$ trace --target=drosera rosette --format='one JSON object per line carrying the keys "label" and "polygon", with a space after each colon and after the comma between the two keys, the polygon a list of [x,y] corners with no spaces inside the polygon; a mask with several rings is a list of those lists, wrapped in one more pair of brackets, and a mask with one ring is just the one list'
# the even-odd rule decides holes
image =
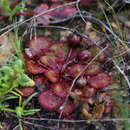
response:
{"label": "drosera rosette", "polygon": [[[104,69],[102,65],[107,59],[107,53],[105,51],[99,55],[96,59],[95,56],[101,52],[102,49],[95,45],[93,45],[87,49],[87,48],[82,47],[82,42],[83,38],[76,34],[70,34],[66,41],[51,41],[50,38],[43,36],[42,37],[37,36],[29,41],[28,48],[31,52],[32,46],[35,46],[35,55],[31,56],[27,54],[26,47],[25,50],[24,56],[25,64],[26,68],[27,66],[27,71],[35,77],[38,77],[35,80],[36,84],[41,83],[37,87],[40,92],[38,98],[39,103],[42,109],[51,112],[55,112],[60,115],[62,119],[72,117],[75,113],[76,109],[79,108],[83,116],[89,119],[86,114],[87,111],[89,116],[90,114],[92,118],[102,118],[107,108],[104,104],[106,103],[104,99],[101,103],[95,99],[100,95],[100,90],[110,87],[109,86],[112,82],[112,76]],[[76,77],[77,79],[75,82],[70,93],[70,87],[75,79]],[[68,101],[64,107],[64,104],[66,99],[68,95]],[[49,41],[49,47],[44,45]],[[98,108],[101,110],[98,115]],[[31,65],[27,63],[31,61]],[[84,106],[88,106],[87,110]],[[91,61],[95,58],[93,62]],[[88,67],[85,69],[86,65]],[[88,63],[92,62],[91,64]]]}

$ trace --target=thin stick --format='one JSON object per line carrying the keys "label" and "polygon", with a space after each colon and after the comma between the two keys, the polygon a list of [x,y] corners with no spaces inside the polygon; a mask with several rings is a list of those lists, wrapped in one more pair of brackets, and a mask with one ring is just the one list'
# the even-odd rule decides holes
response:
{"label": "thin stick", "polygon": [[87,122],[98,122],[98,121],[102,122],[106,122],[107,120],[107,122],[112,121],[123,121],[127,120],[130,121],[130,118],[108,118],[110,119],[106,118],[107,119],[103,118],[105,119],[100,119],[86,120],[67,120],[55,119],[41,118],[24,118],[25,120],[29,120],[42,121],[47,121],[60,122],[72,123],[76,123]]}
{"label": "thin stick", "polygon": [[[89,122],[100,122],[98,121],[102,122],[106,122],[107,120],[107,122],[112,121],[123,121],[127,120],[130,121],[130,118],[107,118],[95,119],[89,120],[85,119],[79,120],[68,120],[62,119],[64,120],[60,119],[56,119],[42,118],[37,118],[23,117],[18,117],[22,119],[23,119],[23,123],[25,119],[26,120],[30,120],[37,121],[46,121],[59,122],[74,123]],[[17,118],[17,116],[15,114],[9,113],[10,115]]]}
{"label": "thin stick", "polygon": [[56,130],[52,127],[49,127],[38,124],[29,122],[30,121],[22,121],[26,124],[28,124],[34,126],[34,127],[45,128],[52,130]]}

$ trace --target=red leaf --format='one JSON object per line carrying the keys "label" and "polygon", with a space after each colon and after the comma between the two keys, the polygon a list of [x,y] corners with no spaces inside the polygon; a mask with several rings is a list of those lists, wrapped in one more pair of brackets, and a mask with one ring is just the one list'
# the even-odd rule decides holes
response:
{"label": "red leaf", "polygon": [[104,73],[99,73],[98,75],[94,76],[89,79],[88,78],[88,82],[90,85],[91,86],[96,89],[101,89],[108,86],[110,84],[111,80],[110,76],[108,74]]}
{"label": "red leaf", "polygon": [[59,108],[58,113],[61,113],[63,111],[62,115],[63,114],[65,116],[69,116],[74,110],[74,104],[70,99],[65,106],[65,108],[63,110]]}
{"label": "red leaf", "polygon": [[78,64],[74,64],[69,66],[66,68],[66,74],[74,78],[79,75],[80,72],[84,69],[84,65]]}
{"label": "red leaf", "polygon": [[[49,24],[50,21],[54,20],[54,21],[58,20],[62,20],[70,17],[75,15],[77,12],[76,8],[75,7],[65,6],[65,7],[53,10],[53,11],[46,13],[42,15],[37,18],[37,22],[45,25]],[[42,4],[38,6],[34,9],[34,12],[37,16],[37,14],[41,14],[41,13],[53,8],[55,8],[61,5],[62,5],[62,4],[58,2],[59,3],[55,2],[57,3],[53,3],[50,7],[46,4]]]}
{"label": "red leaf", "polygon": [[36,36],[38,37],[33,37],[30,41],[29,45],[30,51],[31,51],[33,56],[39,55],[44,49],[48,49],[48,48],[52,43],[47,37],[43,36]]}
{"label": "red leaf", "polygon": [[63,58],[64,59],[67,54],[67,52],[68,48],[67,45],[59,42],[55,43],[50,47],[50,50],[54,51],[55,55],[60,58]]}
{"label": "red leaf", "polygon": [[20,92],[24,95],[21,96],[27,97],[29,96],[34,92],[35,88],[33,87],[28,87],[24,88],[20,88]]}
{"label": "red leaf", "polygon": [[64,100],[56,95],[50,90],[46,90],[48,91],[44,91],[39,95],[39,99],[38,99],[41,106],[46,109],[49,110],[57,110],[62,104]]}
{"label": "red leaf", "polygon": [[27,69],[27,71],[32,74],[39,74],[44,72],[46,70],[44,68],[37,64],[34,60],[30,59],[25,55],[24,57],[25,59],[24,58]]}
{"label": "red leaf", "polygon": [[44,73],[47,78],[53,83],[54,83],[58,82],[59,78],[59,73],[56,72],[56,71],[49,69],[51,70],[48,70]]}
{"label": "red leaf", "polygon": [[87,50],[82,50],[84,51],[80,51],[77,56],[78,60],[81,62],[85,62],[90,60],[91,58],[91,53]]}
{"label": "red leaf", "polygon": [[41,56],[39,60],[40,62],[40,63],[44,64],[44,65],[57,70],[56,67],[57,69],[56,57],[53,52],[47,52],[45,55]]}
{"label": "red leaf", "polygon": [[94,62],[89,66],[88,67],[85,73],[85,74],[89,75],[93,76],[91,75],[95,75],[101,72],[101,66],[98,62]]}
{"label": "red leaf", "polygon": [[56,83],[52,85],[52,88],[55,94],[60,97],[63,98],[65,98],[67,96],[68,92],[68,87],[69,87],[67,83],[63,82],[58,82],[60,83]]}
{"label": "red leaf", "polygon": [[[69,17],[75,15],[77,13],[76,8],[68,6],[65,6],[65,7],[57,9],[53,10],[55,11],[49,12],[49,13],[52,17],[55,21],[56,20]],[[56,8],[62,4],[56,3],[54,4],[52,4],[50,8],[51,9],[52,8]]]}

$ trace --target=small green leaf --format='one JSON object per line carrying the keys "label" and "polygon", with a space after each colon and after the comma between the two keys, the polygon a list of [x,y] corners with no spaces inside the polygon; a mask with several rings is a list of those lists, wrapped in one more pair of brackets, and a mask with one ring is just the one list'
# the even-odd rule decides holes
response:
{"label": "small green leaf", "polygon": [[25,116],[34,115],[35,113],[40,111],[40,109],[30,109],[28,110],[24,110],[23,116],[24,115]]}
{"label": "small green leaf", "polygon": [[25,74],[23,74],[22,73],[21,78],[19,82],[20,85],[23,86],[27,87],[28,86],[34,86],[35,85],[34,81]]}
{"label": "small green leaf", "polygon": [[23,114],[23,108],[19,106],[17,107],[16,107],[15,111],[17,116],[21,117]]}

